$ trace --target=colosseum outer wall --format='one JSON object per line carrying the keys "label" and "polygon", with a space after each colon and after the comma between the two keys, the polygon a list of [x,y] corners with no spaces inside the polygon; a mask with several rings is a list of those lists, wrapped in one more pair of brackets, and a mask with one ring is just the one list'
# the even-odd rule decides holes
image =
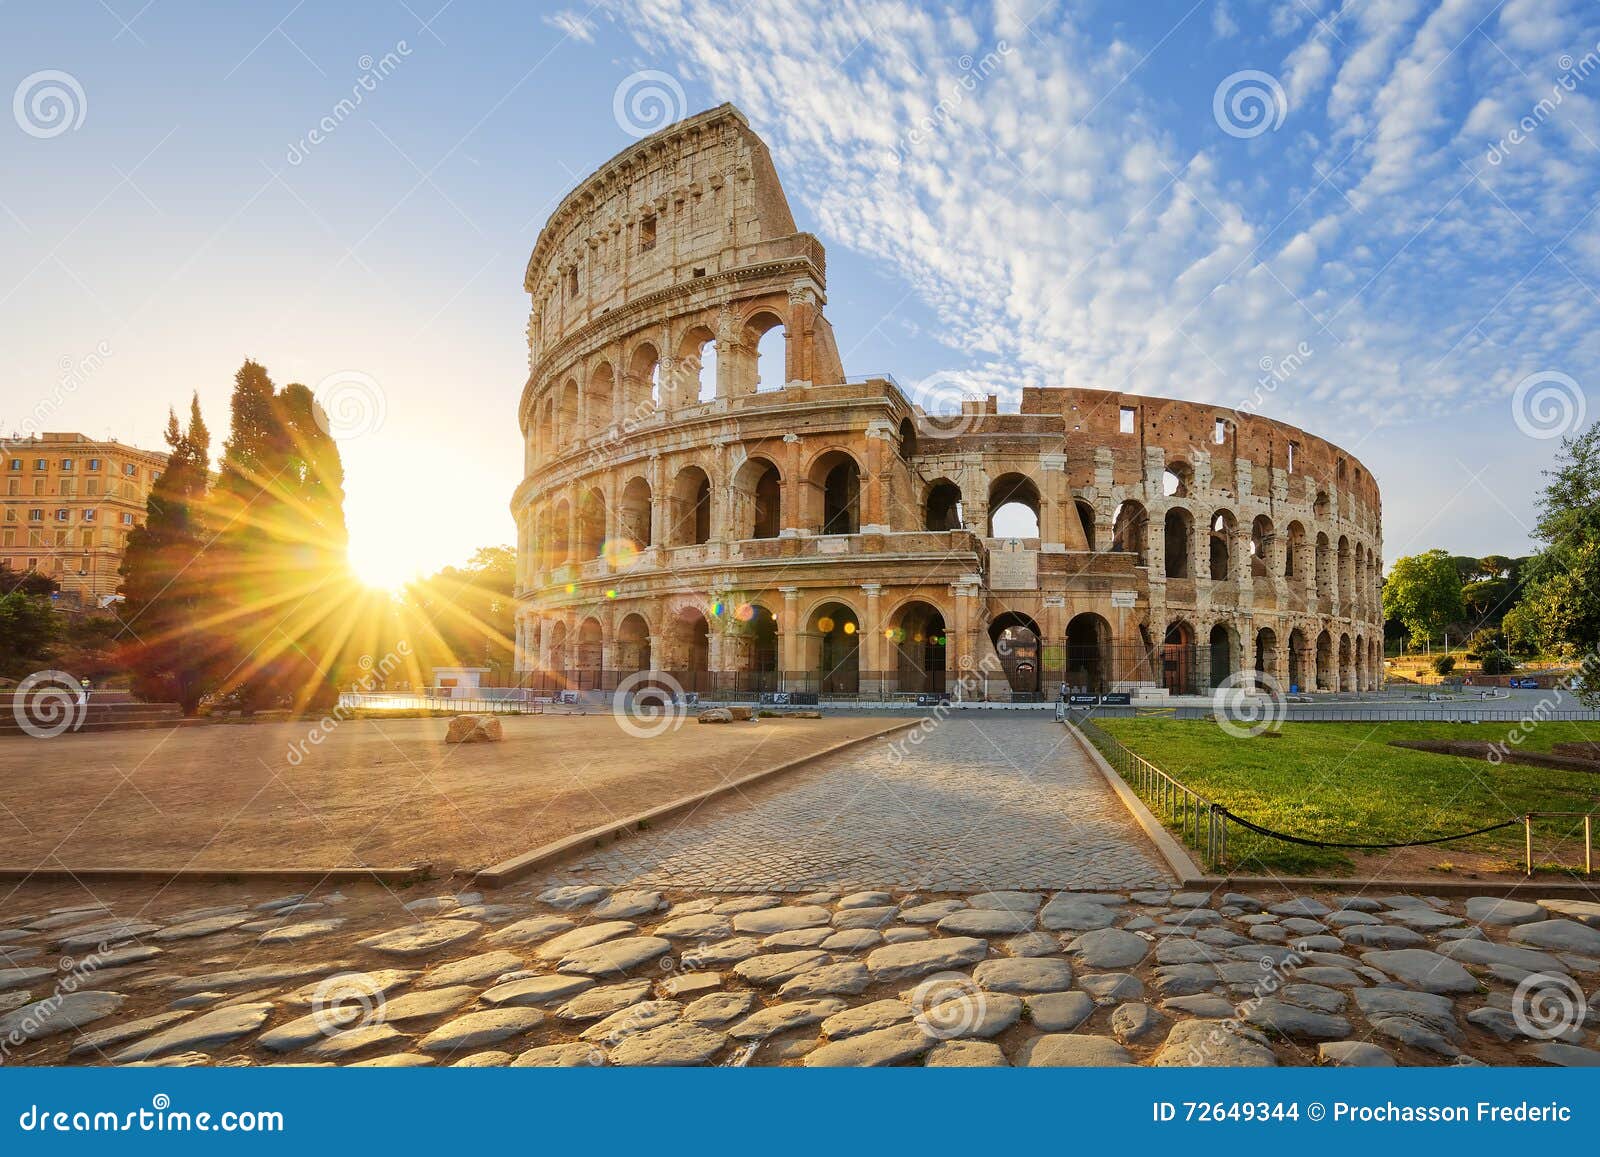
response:
{"label": "colosseum outer wall", "polygon": [[[1018,413],[1000,413],[994,397],[966,401],[958,413],[924,413],[888,378],[847,379],[825,315],[825,255],[816,237],[798,232],[767,149],[735,109],[725,105],[680,122],[620,153],[572,192],[549,219],[528,264],[530,373],[519,404],[526,473],[511,502],[518,528],[517,667],[530,686],[608,689],[641,670],[705,693],[784,689],[867,695],[942,692],[1005,698],[1076,689],[1201,692],[1242,670],[1259,670],[1299,690],[1368,689],[1381,680],[1381,504],[1375,481],[1357,460],[1318,437],[1267,418],[1202,404],[1077,388],[1023,389]],[[1037,522],[1036,536],[995,535],[992,513],[1009,504]]]}

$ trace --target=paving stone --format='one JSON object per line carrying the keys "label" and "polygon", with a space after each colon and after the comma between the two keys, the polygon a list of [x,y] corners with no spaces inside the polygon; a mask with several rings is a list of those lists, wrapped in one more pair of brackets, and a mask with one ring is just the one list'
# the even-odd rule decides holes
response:
{"label": "paving stone", "polygon": [[1132,1055],[1112,1038],[1102,1036],[1052,1033],[1038,1037],[1026,1043],[1018,1053],[1016,1062],[1019,1066],[1034,1067],[1124,1067],[1134,1064]]}
{"label": "paving stone", "polygon": [[1337,898],[1336,902],[1341,909],[1366,912],[1370,913],[1383,911],[1386,907],[1373,897],[1363,896],[1346,896]]}
{"label": "paving stone", "polygon": [[837,907],[841,910],[881,907],[890,905],[892,900],[890,893],[882,891],[860,891],[842,897],[838,902]]}
{"label": "paving stone", "polygon": [[595,903],[605,898],[608,892],[607,888],[591,885],[569,885],[553,887],[542,892],[537,897],[538,901],[563,910],[569,910]]}
{"label": "paving stone", "polygon": [[999,1046],[989,1041],[971,1040],[946,1040],[936,1046],[925,1055],[924,1067],[1003,1067],[1009,1065]]}
{"label": "paving stone", "polygon": [[1286,928],[1274,923],[1256,924],[1249,929],[1249,938],[1266,943],[1283,943],[1287,942],[1289,934]]}
{"label": "paving stone", "polygon": [[1367,926],[1378,925],[1383,922],[1376,916],[1369,912],[1354,910],[1339,910],[1331,913],[1324,918],[1324,922],[1330,926],[1338,928],[1360,925]]}
{"label": "paving stone", "polygon": [[1151,943],[1134,934],[1113,927],[1084,932],[1067,947],[1087,969],[1112,971],[1124,969],[1139,964],[1152,949]]}
{"label": "paving stone", "polygon": [[1235,947],[1249,943],[1248,938],[1223,928],[1203,928],[1196,933],[1196,940],[1202,943],[1222,947]]}
{"label": "paving stone", "polygon": [[52,995],[0,1015],[0,1040],[16,1041],[33,1041],[69,1031],[105,1018],[118,1012],[127,998],[121,993],[97,990],[76,990]]}
{"label": "paving stone", "polygon": [[731,921],[725,916],[710,913],[674,917],[656,926],[651,934],[673,940],[695,940],[720,939],[729,936],[732,931]]}
{"label": "paving stone", "polygon": [[580,1042],[570,1042],[536,1047],[520,1053],[511,1063],[511,1067],[580,1067],[606,1064],[606,1058],[602,1049],[597,1046]]}
{"label": "paving stone", "polygon": [[732,964],[762,953],[764,949],[763,941],[750,937],[734,937],[725,940],[707,943],[697,943],[683,950],[680,957],[681,964],[686,968],[699,968]]}
{"label": "paving stone", "polygon": [[419,982],[419,986],[426,988],[475,983],[498,977],[522,967],[522,958],[510,952],[501,950],[475,955],[459,960],[438,965],[427,972]]}
{"label": "paving stone", "polygon": [[1392,951],[1370,951],[1363,954],[1362,960],[1413,988],[1432,993],[1460,993],[1477,991],[1478,983],[1461,965],[1448,958],[1424,949],[1409,948]]}
{"label": "paving stone", "polygon": [[[307,1056],[330,1059],[345,1057],[374,1047],[395,1045],[410,1039],[388,1023],[373,1023],[318,1038],[304,1049]],[[382,1067],[406,1067],[407,1063],[384,1058],[385,1063]]]}
{"label": "paving stone", "polygon": [[925,1032],[941,1040],[980,1038],[986,1039],[997,1035],[1018,1022],[1023,1012],[1023,1000],[1013,995],[995,992],[972,992],[923,1007],[912,1021]]}
{"label": "paving stone", "polygon": [[1250,895],[1230,891],[1222,896],[1220,903],[1224,905],[1236,908],[1243,912],[1250,913],[1260,912],[1262,906],[1260,902]]}
{"label": "paving stone", "polygon": [[77,1056],[89,1053],[102,1052],[126,1041],[151,1034],[191,1015],[185,1011],[168,1011],[90,1031],[80,1036],[69,1050],[68,1056]]}
{"label": "paving stone", "polygon": [[381,1019],[395,1023],[439,1017],[472,1003],[477,999],[477,989],[469,984],[425,989],[403,995],[384,1003]]}
{"label": "paving stone", "polygon": [[1219,974],[1214,966],[1199,964],[1165,966],[1156,970],[1154,985],[1157,991],[1167,997],[1173,997],[1198,994],[1216,986],[1219,980]]}
{"label": "paving stone", "polygon": [[1348,1002],[1347,994],[1330,987],[1310,982],[1300,982],[1285,985],[1278,990],[1277,995],[1290,1003],[1325,1013],[1336,1013],[1342,1011]]}
{"label": "paving stone", "polygon": [[1233,1022],[1197,1019],[1176,1022],[1161,1049],[1149,1062],[1156,1067],[1277,1067],[1277,1059],[1264,1037],[1243,1026],[1236,1027]]}
{"label": "paving stone", "polygon": [[929,928],[921,926],[897,926],[882,930],[882,936],[885,943],[895,944],[929,939],[932,934]]}
{"label": "paving stone", "polygon": [[1133,891],[1129,898],[1133,903],[1150,906],[1163,906],[1167,903],[1170,896],[1169,892],[1151,890]]}
{"label": "paving stone", "polygon": [[237,911],[204,917],[170,925],[151,934],[151,938],[158,941],[172,941],[198,938],[231,930],[248,921],[250,917]]}
{"label": "paving stone", "polygon": [[623,920],[656,912],[667,907],[660,891],[639,889],[614,892],[591,910],[590,917],[597,920]]}
{"label": "paving stone", "polygon": [[1304,917],[1290,917],[1280,920],[1281,926],[1291,933],[1297,936],[1308,936],[1328,932],[1328,926],[1319,921]]}
{"label": "paving stone", "polygon": [[1316,951],[1338,952],[1344,948],[1344,943],[1337,937],[1331,935],[1298,937],[1291,941],[1291,947],[1301,953]]}
{"label": "paving stone", "polygon": [[[1467,1012],[1466,1019],[1469,1023],[1492,1034],[1502,1041],[1508,1041],[1527,1038],[1531,1035],[1523,1030],[1512,1013],[1504,1009],[1491,1007],[1484,1007]],[[1582,1035],[1580,1030],[1575,1027],[1564,1034],[1559,1034],[1554,1038],[1569,1043],[1581,1043]]]}
{"label": "paving stone", "polygon": [[965,907],[965,901],[950,899],[931,902],[901,909],[900,919],[905,922],[915,924],[933,924],[950,914]]}
{"label": "paving stone", "polygon": [[1018,993],[1056,992],[1068,990],[1073,984],[1073,968],[1067,961],[1056,958],[1001,958],[983,961],[974,969],[973,978],[980,987],[995,992]]}
{"label": "paving stone", "polygon": [[407,911],[420,915],[435,915],[460,907],[460,901],[453,895],[442,896],[423,897],[405,903],[404,907]]}
{"label": "paving stone", "polygon": [[617,939],[577,951],[562,959],[557,965],[558,971],[583,973],[593,975],[622,974],[651,962],[671,949],[670,942],[659,937],[643,936]]}
{"label": "paving stone", "polygon": [[890,924],[898,913],[898,907],[893,906],[885,907],[859,908],[839,912],[833,917],[832,926],[836,929],[844,930],[857,929],[880,929]]}
{"label": "paving stone", "polygon": [[1422,909],[1400,909],[1389,912],[1386,919],[1392,923],[1419,930],[1432,931],[1459,925],[1463,922],[1461,918],[1450,914]]}
{"label": "paving stone", "polygon": [[1032,930],[1035,924],[1035,915],[1030,911],[1014,911],[1002,909],[982,909],[970,908],[952,913],[938,922],[937,927],[940,932],[953,935],[987,937],[1022,933]]}
{"label": "paving stone", "polygon": [[560,960],[577,952],[637,932],[637,925],[629,921],[604,921],[591,924],[584,924],[554,937],[538,945],[534,950],[535,957],[542,960]]}
{"label": "paving stone", "polygon": [[357,942],[358,946],[387,955],[406,957],[422,956],[476,937],[481,931],[480,924],[464,921],[436,920],[411,925],[367,938]]}
{"label": "paving stone", "polygon": [[876,982],[892,982],[916,978],[932,972],[955,969],[978,962],[988,954],[988,944],[984,940],[965,937],[946,937],[925,941],[889,945],[873,950],[865,961]]}
{"label": "paving stone", "polygon": [[692,1023],[673,1023],[629,1035],[611,1050],[610,1059],[613,1064],[629,1066],[691,1066],[708,1064],[727,1044],[728,1038],[722,1033]]}
{"label": "paving stone", "polygon": [[1115,923],[1117,911],[1102,904],[1074,897],[1056,896],[1039,912],[1039,921],[1042,927],[1054,931],[1086,931],[1109,927]]}
{"label": "paving stone", "polygon": [[273,1052],[290,1052],[337,1034],[358,1022],[368,1023],[367,1011],[351,1003],[330,1006],[274,1027],[262,1033],[257,1039],[257,1044]]}
{"label": "paving stone", "polygon": [[977,909],[988,909],[1030,913],[1038,911],[1044,900],[1043,895],[1037,893],[1011,890],[981,892],[967,897],[967,902],[970,907]]}
{"label": "paving stone", "polygon": [[1004,941],[1002,946],[1009,955],[1016,957],[1033,957],[1053,955],[1062,951],[1061,943],[1053,934],[1039,931],[1021,934]]}
{"label": "paving stone", "polygon": [[685,1008],[682,1015],[683,1020],[709,1027],[719,1027],[745,1015],[755,1003],[755,995],[747,991],[713,993],[696,999]]}
{"label": "paving stone", "polygon": [[1600,902],[1589,900],[1558,898],[1540,900],[1537,902],[1545,911],[1583,923],[1592,927],[1600,928]]}
{"label": "paving stone", "polygon": [[732,915],[777,907],[783,903],[783,897],[769,894],[739,896],[713,903],[707,910],[718,915]]}
{"label": "paving stone", "polygon": [[671,998],[691,997],[721,988],[724,981],[723,973],[714,972],[686,972],[675,975],[659,983],[658,988],[662,995]]}
{"label": "paving stone", "polygon": [[849,1007],[845,1001],[835,998],[826,997],[786,1002],[759,1009],[727,1030],[728,1035],[735,1040],[758,1040],[792,1029],[816,1025]]}
{"label": "paving stone", "polygon": [[544,1021],[544,1014],[537,1009],[523,1008],[499,1008],[490,1010],[468,1013],[450,1021],[431,1032],[419,1042],[419,1047],[428,1051],[457,1051],[495,1044],[537,1027]]}
{"label": "paving stone", "polygon": [[1114,1036],[1124,1043],[1140,1040],[1168,1021],[1149,1005],[1142,1002],[1130,1002],[1120,1005],[1112,1014],[1110,1025]]}
{"label": "paving stone", "polygon": [[1453,1002],[1447,996],[1390,988],[1366,988],[1354,990],[1354,996],[1358,1006],[1368,1019],[1375,1022],[1385,1018],[1404,1018],[1425,1026],[1437,1033],[1455,1040],[1461,1039],[1461,1032],[1456,1022]]}
{"label": "paving stone", "polygon": [[1444,943],[1437,948],[1440,954],[1454,960],[1466,963],[1485,965],[1499,964],[1529,971],[1547,971],[1563,973],[1568,970],[1561,960],[1552,954],[1534,949],[1486,941],[1467,940]]}
{"label": "paving stone", "polygon": [[1233,958],[1224,949],[1206,943],[1178,938],[1169,938],[1155,943],[1155,959],[1158,964],[1176,964],[1213,963]]}
{"label": "paving stone", "polygon": [[258,939],[258,943],[263,946],[287,944],[296,944],[334,932],[346,922],[343,918],[328,918],[285,925],[262,933]]}
{"label": "paving stone", "polygon": [[822,1035],[827,1038],[838,1039],[880,1029],[911,1020],[916,1011],[911,1004],[903,1000],[889,998],[846,1009],[828,1017],[821,1024]]}
{"label": "paving stone", "polygon": [[1454,1058],[1461,1055],[1462,1050],[1444,1035],[1409,1017],[1393,1016],[1371,1019],[1370,1024],[1374,1034],[1386,1037],[1412,1048],[1434,1052],[1447,1057]]}
{"label": "paving stone", "polygon": [[1295,897],[1290,899],[1267,906],[1267,911],[1280,916],[1321,917],[1328,914],[1331,910],[1326,904],[1309,897]]}
{"label": "paving stone", "polygon": [[270,1002],[258,1002],[209,1011],[178,1023],[149,1037],[140,1040],[116,1053],[112,1059],[117,1062],[140,1061],[171,1053],[201,1050],[230,1042],[259,1028],[272,1012],[273,1006]]}
{"label": "paving stone", "polygon": [[57,949],[65,953],[76,953],[98,949],[102,945],[111,946],[121,942],[151,935],[161,930],[161,925],[148,921],[124,919],[98,923],[86,928],[72,930],[54,942]]}
{"label": "paving stone", "polygon": [[1487,937],[1480,927],[1456,927],[1440,930],[1439,935],[1441,939],[1446,940],[1468,939],[1473,940],[1486,940]]}
{"label": "paving stone", "polygon": [[584,1029],[580,1034],[581,1039],[614,1046],[632,1034],[642,1032],[678,1020],[684,1008],[680,1002],[669,1000],[652,1000],[641,1002],[619,1011]]}
{"label": "paving stone", "polygon": [[455,1061],[451,1062],[450,1067],[471,1068],[508,1067],[513,1059],[512,1054],[496,1050],[487,1050],[474,1053]]}
{"label": "paving stone", "polygon": [[818,949],[823,942],[836,934],[830,926],[821,926],[776,933],[763,938],[760,943],[763,949],[774,950]]}
{"label": "paving stone", "polygon": [[1123,1001],[1140,999],[1144,993],[1144,986],[1136,976],[1126,973],[1100,973],[1081,976],[1078,980],[1079,987],[1098,1001]]}
{"label": "paving stone", "polygon": [[1520,944],[1555,950],[1600,956],[1600,929],[1571,919],[1553,919],[1526,923],[1516,926],[1509,932],[1509,939]]}
{"label": "paving stone", "polygon": [[791,952],[775,953],[751,957],[736,964],[733,970],[736,975],[747,982],[761,986],[775,986],[829,961],[827,953],[817,950],[801,950]]}
{"label": "paving stone", "polygon": [[1551,1041],[1540,1044],[1524,1050],[1524,1054],[1547,1064],[1568,1067],[1600,1067],[1600,1050]]}
{"label": "paving stone", "polygon": [[1030,1020],[1034,1026],[1044,1032],[1069,1032],[1078,1027],[1094,1013],[1096,1006],[1087,993],[1078,991],[1029,994],[1023,998]]}
{"label": "paving stone", "polygon": [[1468,920],[1476,924],[1484,924],[1492,926],[1509,926],[1545,919],[1547,911],[1536,904],[1503,897],[1480,896],[1466,899],[1466,912]]}
{"label": "paving stone", "polygon": [[1347,945],[1359,947],[1404,949],[1427,943],[1426,937],[1412,929],[1386,925],[1371,926],[1356,926],[1345,928],[1340,936]]}
{"label": "paving stone", "polygon": [[490,944],[520,946],[539,943],[576,927],[574,921],[565,917],[540,915],[518,921],[493,931],[487,938]]}
{"label": "paving stone", "polygon": [[864,929],[849,929],[836,932],[823,939],[818,946],[825,951],[836,953],[844,953],[864,951],[884,943],[884,936],[876,930]]}
{"label": "paving stone", "polygon": [[1161,1007],[1166,1010],[1187,1013],[1193,1016],[1209,1019],[1231,1019],[1235,1014],[1234,1005],[1219,995],[1207,992],[1188,996],[1173,997],[1163,1001]]}
{"label": "paving stone", "polygon": [[651,982],[646,978],[622,983],[605,985],[587,990],[570,999],[556,1010],[555,1016],[559,1019],[569,1021],[578,1021],[599,1019],[645,999],[649,994]]}
{"label": "paving stone", "polygon": [[1324,1042],[1318,1046],[1318,1063],[1326,1066],[1337,1067],[1394,1067],[1398,1063],[1392,1054],[1380,1047],[1364,1041],[1342,1041],[1338,1042]]}
{"label": "paving stone", "polygon": [[1256,1002],[1248,1002],[1238,1008],[1240,1019],[1246,1023],[1283,1036],[1319,1039],[1341,1039],[1350,1035],[1353,1027],[1346,1018],[1317,1011],[1273,997],[1269,997]]}
{"label": "paving stone", "polygon": [[826,908],[816,905],[795,905],[740,913],[733,917],[733,927],[736,932],[764,935],[795,929],[822,925],[830,923],[831,915]]}
{"label": "paving stone", "polygon": [[807,1054],[803,1063],[808,1067],[879,1066],[892,1065],[919,1057],[940,1043],[913,1024],[899,1024],[828,1042]]}
{"label": "paving stone", "polygon": [[557,974],[550,974],[525,978],[496,985],[481,995],[483,1002],[490,1005],[545,1005],[566,1000],[593,987],[595,982],[592,978]]}
{"label": "paving stone", "polygon": [[827,995],[858,995],[872,983],[872,978],[865,965],[855,960],[818,967],[804,972],[783,983],[779,990],[780,996],[794,999]]}

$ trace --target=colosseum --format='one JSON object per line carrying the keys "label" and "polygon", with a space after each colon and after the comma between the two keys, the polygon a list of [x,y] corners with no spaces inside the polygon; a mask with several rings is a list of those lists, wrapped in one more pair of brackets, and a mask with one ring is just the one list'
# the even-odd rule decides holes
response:
{"label": "colosseum", "polygon": [[887,375],[847,376],[827,317],[825,251],[815,236],[798,231],[768,149],[737,109],[725,104],[674,124],[618,154],[566,195],[541,232],[527,266],[529,374],[518,405],[526,465],[511,506],[518,527],[517,666],[525,687],[606,690],[642,670],[709,697],[784,690],[863,699],[926,694],[1019,701],[1071,691],[1148,697],[1206,692],[1237,671],[1262,671],[1294,691],[1367,690],[1382,679],[1380,496],[1373,477],[1339,447],[1286,424],[1218,406],[1083,388],[1022,388],[1016,413],[993,396],[922,406]]}

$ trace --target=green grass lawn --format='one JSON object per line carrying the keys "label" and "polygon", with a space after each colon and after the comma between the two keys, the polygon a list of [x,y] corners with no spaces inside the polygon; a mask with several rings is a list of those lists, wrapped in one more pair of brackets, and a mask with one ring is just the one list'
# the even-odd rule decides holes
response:
{"label": "green grass lawn", "polygon": [[[1580,811],[1600,808],[1600,776],[1447,756],[1389,746],[1389,739],[1503,741],[1509,724],[1458,725],[1443,722],[1343,723],[1286,723],[1280,737],[1232,738],[1211,721],[1123,718],[1099,720],[1101,728],[1184,784],[1261,826],[1306,838],[1365,843],[1414,840],[1474,829],[1532,811]],[[1354,864],[1344,852],[1288,844],[1229,826],[1229,868],[1235,872],[1324,873],[1350,869]],[[1457,849],[1498,854],[1513,862],[1521,857],[1523,832],[1520,826],[1436,847],[1442,863]],[[1600,738],[1600,723],[1546,722],[1532,729],[1523,748],[1546,751],[1556,742]],[[1560,847],[1566,866],[1581,865],[1581,837]],[[1535,830],[1546,848],[1559,832]]]}

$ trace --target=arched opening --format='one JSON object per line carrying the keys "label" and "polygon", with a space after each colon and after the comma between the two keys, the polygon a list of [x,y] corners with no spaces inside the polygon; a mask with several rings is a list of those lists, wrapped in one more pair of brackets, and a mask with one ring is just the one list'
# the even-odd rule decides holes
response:
{"label": "arched opening", "polygon": [[1168,497],[1184,498],[1189,495],[1192,482],[1192,468],[1182,460],[1169,463],[1163,473],[1163,494]]}
{"label": "arched opening", "polygon": [[1219,687],[1235,670],[1235,657],[1234,634],[1227,625],[1218,623],[1212,628],[1209,638],[1209,666],[1210,684],[1212,688]]}
{"label": "arched opening", "polygon": [[1039,539],[1041,502],[1037,485],[1025,475],[1009,472],[991,483],[989,494],[989,517],[988,538]]}
{"label": "arched opening", "polygon": [[1287,528],[1287,538],[1283,573],[1285,578],[1294,578],[1303,573],[1306,563],[1304,557],[1306,546],[1306,531],[1302,524],[1297,521],[1292,521]]}
{"label": "arched opening", "polygon": [[684,607],[672,617],[668,629],[666,643],[665,669],[673,673],[685,690],[701,690],[709,667],[709,625],[705,615],[698,607]]}
{"label": "arched opening", "polygon": [[1348,607],[1353,593],[1352,550],[1348,537],[1341,535],[1338,540],[1336,551],[1336,579],[1338,596],[1345,605],[1343,613],[1348,614]]}
{"label": "arched opening", "polygon": [[595,617],[588,617],[579,627],[573,665],[582,687],[598,687],[603,664],[603,628]]}
{"label": "arched opening", "polygon": [[553,568],[564,565],[571,557],[570,527],[571,523],[571,508],[567,499],[562,499],[556,506],[551,517],[549,529],[549,566]]}
{"label": "arched opening", "polygon": [[848,453],[836,450],[821,455],[812,466],[808,481],[818,528],[821,534],[854,534],[859,532],[860,472],[857,463]]}
{"label": "arched opening", "polygon": [[603,493],[598,489],[591,489],[582,495],[579,506],[578,553],[579,561],[597,558],[602,555],[606,534],[606,501]]}
{"label": "arched opening", "polygon": [[787,342],[786,329],[777,315],[764,312],[753,318],[746,328],[745,347],[755,351],[755,374],[753,382],[754,389],[760,392],[769,392],[783,389],[786,383],[786,356]]}
{"label": "arched opening", "polygon": [[855,694],[859,688],[859,621],[855,611],[841,602],[827,602],[811,613],[806,641],[811,660],[809,668],[816,678],[818,689],[823,694]]}
{"label": "arched opening", "polygon": [[1068,622],[1066,638],[1066,681],[1070,688],[1096,694],[1109,690],[1112,673],[1112,634],[1110,626],[1102,616],[1092,613],[1081,613]]}
{"label": "arched opening", "polygon": [[1259,515],[1252,521],[1250,549],[1251,552],[1250,571],[1252,577],[1268,577],[1270,570],[1275,537],[1272,521],[1265,515]]}
{"label": "arched opening", "polygon": [[1319,491],[1313,505],[1313,511],[1316,518],[1320,521],[1326,519],[1331,511],[1331,505],[1329,497],[1326,492]]}
{"label": "arched opening", "polygon": [[895,674],[894,688],[901,692],[936,693],[945,690],[946,642],[946,628],[944,616],[938,609],[924,602],[915,601],[905,605],[896,613],[892,625],[885,630],[885,637],[895,650],[890,658]]}
{"label": "arched opening", "polygon": [[1166,512],[1164,526],[1165,574],[1167,578],[1191,578],[1190,563],[1190,553],[1193,530],[1193,519],[1188,510],[1175,506]]}
{"label": "arched opening", "polygon": [[1363,691],[1370,689],[1371,684],[1365,642],[1362,636],[1356,635],[1353,645],[1353,653],[1352,667],[1353,681],[1352,690]]}
{"label": "arched opening", "polygon": [[614,660],[618,671],[624,674],[651,669],[651,646],[648,624],[642,616],[636,613],[631,613],[622,619],[618,626]]}
{"label": "arched opening", "polygon": [[1229,581],[1232,577],[1231,563],[1232,543],[1237,527],[1235,518],[1230,511],[1218,511],[1211,520],[1209,538],[1209,577],[1216,582]]}
{"label": "arched opening", "polygon": [[1148,539],[1148,514],[1142,504],[1132,500],[1122,502],[1114,514],[1112,552],[1131,553],[1137,555],[1137,566],[1147,566],[1146,550]]}
{"label": "arched opening", "polygon": [[757,603],[746,602],[739,605],[733,611],[733,629],[728,633],[726,645],[733,648],[732,661],[722,664],[748,677],[741,682],[741,689],[754,692],[778,690],[779,647],[777,622],[771,610]]}
{"label": "arched opening", "polygon": [[1335,681],[1336,689],[1348,691],[1355,689],[1354,682],[1353,658],[1351,640],[1348,634],[1341,633],[1338,640],[1338,672]]}
{"label": "arched opening", "polygon": [[645,342],[636,349],[629,364],[627,379],[628,395],[625,401],[628,418],[636,422],[649,416],[661,407],[660,364],[659,353],[653,344]]}
{"label": "arched opening", "polygon": [[1162,651],[1162,684],[1170,694],[1196,694],[1195,667],[1196,642],[1194,629],[1187,621],[1178,620],[1168,626],[1163,638]]}
{"label": "arched opening", "polygon": [[580,407],[579,402],[579,389],[575,379],[569,379],[561,389],[559,407],[557,415],[558,438],[567,450],[577,446],[582,438],[582,432],[579,428]]}
{"label": "arched opening", "polygon": [[1336,689],[1336,673],[1333,668],[1334,654],[1334,645],[1330,633],[1325,630],[1319,634],[1316,644],[1316,652],[1317,686],[1318,690],[1329,691]]}
{"label": "arched opening", "polygon": [[717,352],[714,334],[707,326],[696,326],[688,331],[681,340],[675,376],[677,380],[674,392],[678,405],[692,405],[715,400],[717,393]]}
{"label": "arched opening", "polygon": [[1006,675],[1014,699],[1039,696],[1040,680],[1040,645],[1041,633],[1035,620],[1022,612],[1008,611],[991,620],[988,632]]}
{"label": "arched opening", "polygon": [[902,458],[909,461],[918,454],[918,445],[915,425],[909,417],[902,419],[899,425],[899,452]]}
{"label": "arched opening", "polygon": [[947,479],[941,478],[932,483],[927,492],[925,503],[925,528],[930,531],[947,531],[961,529],[963,524],[961,505],[962,496],[959,486]]}
{"label": "arched opening", "polygon": [[587,435],[592,437],[604,434],[612,426],[614,399],[614,373],[609,363],[602,363],[591,372],[587,388]]}
{"label": "arched opening", "polygon": [[649,484],[643,477],[635,476],[623,488],[619,506],[619,535],[636,550],[643,550],[653,545],[652,530],[652,496]]}
{"label": "arched opening", "polygon": [[1311,648],[1303,631],[1296,627],[1290,631],[1288,650],[1288,688],[1291,693],[1300,693],[1307,688],[1307,666],[1311,658]]}
{"label": "arched opening", "polygon": [[741,531],[747,531],[750,538],[763,539],[779,537],[781,526],[781,476],[775,464],[764,458],[750,458],[735,473],[734,484],[740,507]]}
{"label": "arched opening", "polygon": [[671,511],[668,544],[674,546],[702,544],[709,541],[711,521],[711,491],[709,478],[704,470],[697,466],[689,466],[680,471],[674,482],[670,502]]}
{"label": "arched opening", "polygon": [[1277,635],[1272,628],[1261,628],[1256,635],[1254,654],[1254,668],[1271,679],[1280,680],[1282,676],[1277,667]]}
{"label": "arched opening", "polygon": [[540,460],[544,461],[553,458],[557,452],[556,417],[556,404],[554,396],[546,396],[539,411],[540,415],[538,436]]}
{"label": "arched opening", "polygon": [[1095,513],[1093,506],[1085,500],[1079,499],[1074,502],[1076,511],[1088,551],[1096,550]]}
{"label": "arched opening", "polygon": [[1316,540],[1315,551],[1316,590],[1319,599],[1329,599],[1332,595],[1332,550],[1328,536],[1324,533],[1319,533]]}
{"label": "arched opening", "polygon": [[549,625],[548,671],[563,673],[568,670],[567,642],[567,627],[564,622],[557,620]]}

